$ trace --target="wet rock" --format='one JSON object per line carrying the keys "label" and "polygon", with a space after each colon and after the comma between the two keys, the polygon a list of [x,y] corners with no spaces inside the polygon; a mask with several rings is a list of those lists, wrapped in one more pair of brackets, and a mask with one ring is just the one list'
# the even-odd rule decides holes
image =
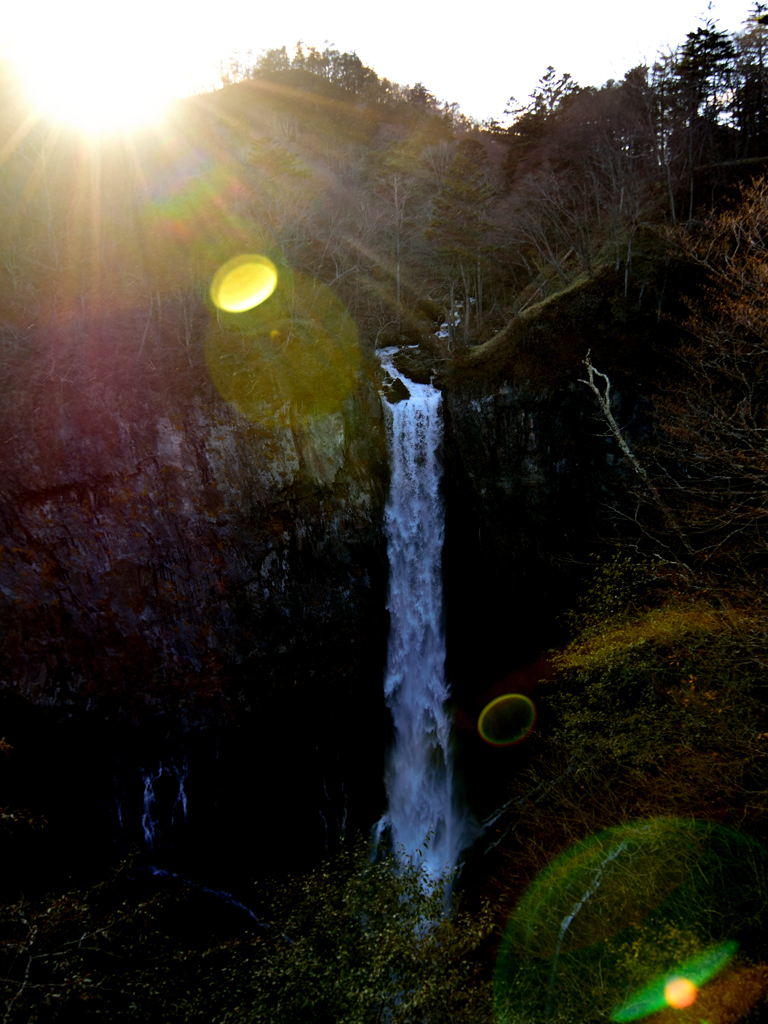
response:
{"label": "wet rock", "polygon": [[[470,381],[444,391],[445,447],[446,541],[443,562],[445,578],[449,670],[455,694],[472,688],[480,678],[490,683],[555,643],[562,630],[562,612],[571,605],[582,572],[609,538],[616,537],[621,527],[620,508],[626,492],[628,472],[613,439],[608,435],[586,388],[578,384],[556,389],[500,381],[480,384]],[[642,430],[639,399],[623,396],[623,419],[631,432]]]}
{"label": "wet rock", "polygon": [[393,405],[410,398],[410,393],[407,387],[401,379],[397,378],[389,384],[385,384],[382,389],[383,396],[389,403]]}
{"label": "wet rock", "polygon": [[[191,728],[255,703],[284,683],[278,648],[298,652],[290,681],[320,667],[316,651],[321,639],[338,638],[334,656],[326,655],[322,668],[327,680],[349,678],[348,649],[354,639],[370,664],[355,663],[366,685],[379,687],[381,635],[385,630],[386,553],[381,529],[388,474],[384,426],[373,376],[362,368],[353,390],[335,411],[314,416],[285,407],[271,409],[257,422],[247,419],[220,398],[203,367],[161,365],[158,353],[139,361],[120,333],[122,325],[71,324],[66,338],[39,339],[41,373],[28,355],[20,366],[24,385],[0,395],[0,425],[7,442],[0,452],[0,622],[6,641],[0,663],[0,686],[75,715],[84,709],[139,722],[147,715],[171,714]],[[81,370],[57,373],[51,354],[67,341],[82,362]]]}

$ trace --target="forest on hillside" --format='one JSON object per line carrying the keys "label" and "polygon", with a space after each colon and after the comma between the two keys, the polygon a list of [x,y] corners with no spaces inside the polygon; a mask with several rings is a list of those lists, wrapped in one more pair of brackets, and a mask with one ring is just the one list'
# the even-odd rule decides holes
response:
{"label": "forest on hillside", "polygon": [[[354,54],[298,48],[236,57],[222,67],[222,88],[176,103],[162,132],[98,140],[31,115],[8,67],[0,80],[0,421],[7,446],[67,388],[138,378],[147,391],[186,397],[215,384],[247,416],[311,417],[335,408],[345,385],[358,371],[378,380],[375,349],[398,344],[406,371],[449,389],[527,384],[542,391],[576,390],[616,447],[621,492],[599,550],[578,570],[580,594],[559,628],[566,640],[549,654],[553,677],[539,691],[540,724],[454,885],[451,909],[415,865],[395,871],[389,859],[372,860],[364,840],[347,841],[306,874],[253,879],[226,900],[205,884],[149,871],[137,852],[94,878],[85,873],[23,893],[2,878],[0,969],[5,1022],[123,1021],[277,1022],[561,1022],[709,1020],[710,1024],[765,1020],[768,985],[768,639],[766,515],[768,496],[768,13],[760,2],[734,37],[707,21],[656,63],[594,88],[549,67],[508,126],[474,123],[420,85],[404,88],[379,77]],[[215,309],[208,292],[214,271],[237,251],[264,254],[281,279],[270,312],[237,316]],[[47,827],[34,808],[0,807],[0,839],[11,861],[35,847]],[[25,641],[13,601],[3,609],[7,659]],[[693,1010],[663,994],[678,974],[696,979]],[[614,396],[630,389],[642,396],[643,419],[624,423]],[[11,765],[17,752],[0,737],[0,762]],[[5,538],[2,558],[19,555]],[[334,386],[316,386],[330,368]]]}
{"label": "forest on hillside", "polygon": [[761,169],[765,151],[765,26],[754,17],[744,33],[733,39],[709,21],[651,67],[638,67],[599,88],[583,86],[549,67],[523,106],[512,106],[512,126],[476,125],[420,84],[404,88],[379,77],[353,53],[267,51],[249,67],[233,57],[220,90],[177,103],[162,143],[149,128],[141,137],[87,142],[70,130],[29,116],[7,67],[4,78],[3,131],[7,149],[2,169],[3,247],[2,303],[4,330],[12,336],[46,313],[59,318],[118,306],[144,312],[153,329],[159,317],[191,326],[221,251],[244,244],[334,288],[347,304],[366,342],[381,345],[401,336],[431,342],[441,354],[488,340],[511,319],[555,291],[610,268],[623,275],[625,292],[654,290],[660,226],[691,225],[697,216]]}

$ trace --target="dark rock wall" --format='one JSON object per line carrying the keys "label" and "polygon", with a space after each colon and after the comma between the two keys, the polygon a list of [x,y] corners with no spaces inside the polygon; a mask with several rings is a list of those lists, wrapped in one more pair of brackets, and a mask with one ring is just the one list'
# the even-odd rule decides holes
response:
{"label": "dark rock wall", "polygon": [[[388,476],[383,418],[373,380],[361,370],[355,389],[333,414],[298,418],[284,407],[260,422],[250,422],[221,400],[202,372],[195,377],[181,358],[178,366],[112,357],[120,342],[119,328],[80,324],[44,339],[22,367],[29,376],[3,395],[1,476],[0,611],[4,640],[0,674],[6,734],[18,766],[32,756],[57,762],[41,768],[38,791],[24,779],[20,793],[29,805],[55,815],[52,791],[71,786],[83,808],[90,802],[82,787],[92,786],[99,815],[115,824],[120,791],[127,801],[121,843],[142,842],[136,810],[141,769],[156,770],[162,759],[189,765],[189,827],[216,847],[209,832],[224,827],[248,837],[257,820],[272,838],[260,847],[285,850],[292,840],[315,846],[338,835],[345,817],[369,819],[381,802],[381,752],[386,725],[380,686],[386,639],[386,553],[381,526]],[[82,341],[79,372],[45,372],[44,353]],[[43,752],[38,741],[53,728],[58,738]],[[65,753],[76,742],[77,757]]]}
{"label": "dark rock wall", "polygon": [[[494,386],[456,388],[445,393],[446,441],[445,487],[448,513],[446,526],[445,573],[449,671],[455,695],[481,691],[557,642],[563,628],[557,617],[571,604],[579,578],[607,538],[614,534],[628,476],[588,389],[575,381],[571,387],[550,390],[510,384],[502,380]],[[636,399],[624,399],[631,426],[636,424]],[[616,395],[615,414],[622,420],[622,396]]]}
{"label": "dark rock wall", "polygon": [[[446,534],[443,563],[447,645],[447,674],[454,704],[454,757],[465,800],[480,820],[505,801],[506,783],[525,766],[529,745],[499,749],[484,744],[477,732],[477,719],[487,702],[506,692],[523,692],[539,707],[539,728],[549,727],[538,696],[553,674],[545,653],[568,639],[563,613],[573,606],[600,553],[627,527],[627,488],[632,478],[602,420],[592,394],[580,383],[552,389],[501,380],[495,384],[470,382],[444,391]],[[614,414],[635,440],[646,430],[643,402],[627,390],[615,393]]]}

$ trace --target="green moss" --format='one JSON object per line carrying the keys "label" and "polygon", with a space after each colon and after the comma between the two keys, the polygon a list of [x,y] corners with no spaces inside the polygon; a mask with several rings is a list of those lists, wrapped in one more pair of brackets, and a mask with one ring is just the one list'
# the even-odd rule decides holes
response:
{"label": "green moss", "polygon": [[762,777],[768,769],[759,737],[766,728],[766,714],[761,698],[762,685],[761,650],[765,645],[766,624],[750,610],[716,607],[701,599],[693,601],[671,591],[654,605],[647,585],[643,592],[642,569],[617,560],[600,570],[606,586],[601,594],[598,580],[589,597],[570,618],[579,631],[570,645],[553,656],[559,682],[548,703],[557,716],[555,741],[570,750],[589,749],[596,771],[605,771],[609,762],[641,775],[683,764],[699,776],[700,792],[722,790],[722,765],[730,764],[729,786],[756,772]]}

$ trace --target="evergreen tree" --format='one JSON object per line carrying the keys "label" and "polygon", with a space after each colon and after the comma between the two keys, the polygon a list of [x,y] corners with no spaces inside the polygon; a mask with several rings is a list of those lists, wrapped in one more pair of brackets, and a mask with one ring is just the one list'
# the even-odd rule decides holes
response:
{"label": "evergreen tree", "polygon": [[676,70],[677,74],[679,99],[689,125],[699,119],[715,124],[729,107],[733,59],[735,55],[733,43],[727,33],[716,28],[716,23],[709,18],[704,26],[688,34],[679,54]]}
{"label": "evergreen tree", "polygon": [[512,180],[527,159],[536,153],[560,115],[582,90],[569,73],[564,73],[558,79],[556,70],[550,65],[529,98],[529,103],[517,107],[515,97],[510,97],[505,113],[515,116],[515,120],[507,132],[510,145],[507,162],[507,174]]}
{"label": "evergreen tree", "polygon": [[741,133],[739,152],[740,157],[753,157],[768,153],[768,114],[765,109],[768,96],[768,16],[768,3],[757,0],[747,30],[737,40],[737,56],[735,64],[735,81],[733,107],[733,118]]}
{"label": "evergreen tree", "polygon": [[725,121],[732,103],[732,89],[734,46],[728,34],[717,29],[713,19],[707,19],[706,23],[695,32],[689,33],[678,54],[675,66],[675,96],[678,107],[678,121],[681,137],[678,144],[685,153],[684,164],[689,186],[689,221],[694,213],[694,170],[699,166],[735,156],[733,132]]}

